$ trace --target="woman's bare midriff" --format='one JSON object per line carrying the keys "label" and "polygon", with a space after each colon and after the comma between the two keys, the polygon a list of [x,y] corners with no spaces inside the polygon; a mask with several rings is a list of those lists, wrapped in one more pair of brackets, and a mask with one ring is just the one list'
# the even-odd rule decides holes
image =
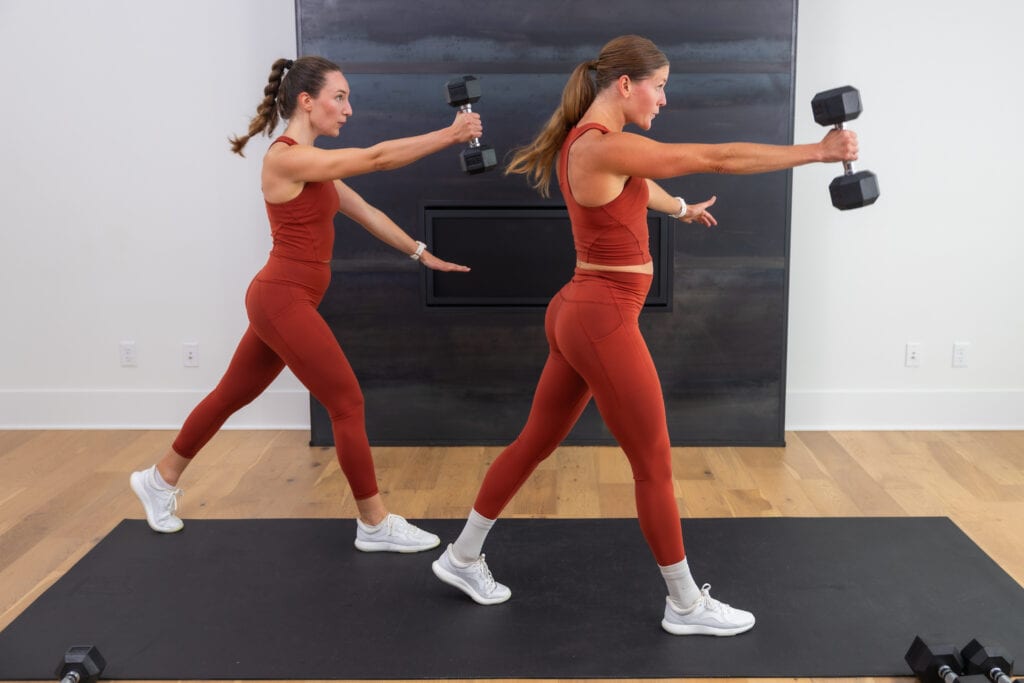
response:
{"label": "woman's bare midriff", "polygon": [[643,264],[618,266],[612,265],[593,264],[577,260],[576,267],[585,270],[621,272],[626,272],[646,274],[653,274],[653,262],[651,261]]}

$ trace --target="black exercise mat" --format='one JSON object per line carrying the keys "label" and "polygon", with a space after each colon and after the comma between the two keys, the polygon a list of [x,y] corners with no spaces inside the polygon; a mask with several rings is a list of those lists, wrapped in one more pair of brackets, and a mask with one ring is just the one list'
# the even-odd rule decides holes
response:
{"label": "black exercise mat", "polygon": [[[946,518],[754,518],[683,520],[695,578],[713,583],[713,595],[754,612],[759,622],[750,633],[730,638],[671,636],[660,629],[665,587],[634,519],[500,520],[487,543],[488,561],[496,577],[513,588],[512,600],[499,606],[481,607],[434,577],[429,566],[440,550],[413,555],[365,554],[353,549],[354,521],[321,519],[187,520],[183,533],[156,535],[141,521],[124,521],[0,634],[0,679],[51,679],[56,663],[70,645],[95,644],[109,661],[104,679],[272,679],[758,677],[855,677],[908,675],[903,656],[915,634],[963,644],[973,636],[1024,656],[1024,590]],[[462,527],[462,520],[426,520],[421,525],[452,541]]]}

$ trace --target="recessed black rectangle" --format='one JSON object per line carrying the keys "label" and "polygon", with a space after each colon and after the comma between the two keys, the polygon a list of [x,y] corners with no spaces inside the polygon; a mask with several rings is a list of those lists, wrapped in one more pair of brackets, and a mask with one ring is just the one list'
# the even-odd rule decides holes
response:
{"label": "recessed black rectangle", "polygon": [[[446,260],[466,265],[473,269],[468,273],[448,273],[426,269],[426,305],[431,306],[529,307],[547,305],[552,296],[571,278],[575,267],[575,257],[569,214],[564,206],[518,206],[445,203],[423,207],[425,239],[433,252]],[[672,235],[667,217],[650,213],[648,220],[651,253],[654,264],[654,278],[645,306],[670,310],[672,298]]]}

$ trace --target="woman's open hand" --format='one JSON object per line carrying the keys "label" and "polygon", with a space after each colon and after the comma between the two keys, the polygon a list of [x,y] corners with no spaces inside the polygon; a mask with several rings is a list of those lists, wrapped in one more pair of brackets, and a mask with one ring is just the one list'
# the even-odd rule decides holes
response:
{"label": "woman's open hand", "polygon": [[470,272],[469,267],[445,261],[435,256],[428,251],[424,251],[419,260],[424,266],[433,270],[448,272]]}
{"label": "woman's open hand", "polygon": [[717,196],[712,196],[710,199],[700,203],[692,204],[688,204],[686,212],[678,219],[686,223],[699,223],[709,227],[717,225],[717,221],[713,215],[706,209],[717,202]]}

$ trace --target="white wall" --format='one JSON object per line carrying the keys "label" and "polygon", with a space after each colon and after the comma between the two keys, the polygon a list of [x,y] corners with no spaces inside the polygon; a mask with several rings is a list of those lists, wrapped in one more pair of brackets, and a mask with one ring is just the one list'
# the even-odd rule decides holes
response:
{"label": "white wall", "polygon": [[[917,2],[803,0],[799,8],[796,139],[811,140],[822,131],[810,117],[809,101],[816,92],[848,83],[860,88],[865,110],[854,126],[861,138],[861,167],[877,173],[882,196],[874,206],[847,212],[834,211],[822,197],[838,165],[809,167],[795,170],[792,224],[787,419],[788,428],[1024,427],[1024,271],[1019,264],[1024,251],[1020,202],[1022,143],[1014,131],[1015,113],[1024,108],[1019,70],[1024,54],[1019,28],[1024,21],[1024,4],[987,0],[968,5],[956,0]],[[951,368],[953,341],[970,341],[969,368]],[[904,368],[904,346],[909,340],[921,343],[921,367]]]}
{"label": "white wall", "polygon": [[[0,222],[0,427],[176,427],[199,398],[216,383],[245,324],[242,300],[247,282],[263,262],[270,243],[258,185],[258,161],[267,142],[255,139],[245,160],[227,153],[226,135],[243,131],[258,101],[272,60],[296,53],[293,0],[178,0],[174,3],[124,0],[0,0],[0,55],[6,85],[0,115]],[[815,141],[823,132],[809,116],[813,93],[850,82],[861,90],[866,110],[856,127],[862,138],[862,166],[878,173],[883,196],[875,206],[841,214],[828,204],[827,185],[840,166],[803,167],[794,173],[787,427],[792,428],[1024,428],[1024,325],[1022,276],[1014,261],[1024,251],[1016,200],[1021,146],[1012,128],[1023,101],[1011,65],[1024,62],[1024,49],[1016,35],[1024,9],[998,0],[979,0],[966,15],[963,3],[804,0],[799,8],[796,140]],[[269,391],[227,424],[238,427],[308,427],[308,397],[287,372]],[[139,367],[120,368],[116,349],[120,339],[138,343]],[[971,341],[970,368],[952,369],[950,360],[954,340]],[[182,368],[181,343],[200,342],[200,368]],[[908,340],[921,343],[922,367],[905,369],[902,349]]]}
{"label": "white wall", "polygon": [[[228,152],[227,135],[244,131],[260,99],[273,59],[296,56],[295,19],[292,0],[175,0],[0,0],[0,63],[5,64],[0,175],[0,284],[0,426],[178,426],[189,410],[218,380],[246,323],[243,302],[245,288],[270,248],[269,229],[259,190],[259,163],[267,138],[253,140],[245,160]],[[268,393],[234,420],[235,425],[297,426],[308,424],[308,395],[293,377],[282,376]],[[139,367],[121,369],[116,346],[120,340],[136,341]],[[192,339],[200,343],[200,368],[182,368],[181,343]]]}

